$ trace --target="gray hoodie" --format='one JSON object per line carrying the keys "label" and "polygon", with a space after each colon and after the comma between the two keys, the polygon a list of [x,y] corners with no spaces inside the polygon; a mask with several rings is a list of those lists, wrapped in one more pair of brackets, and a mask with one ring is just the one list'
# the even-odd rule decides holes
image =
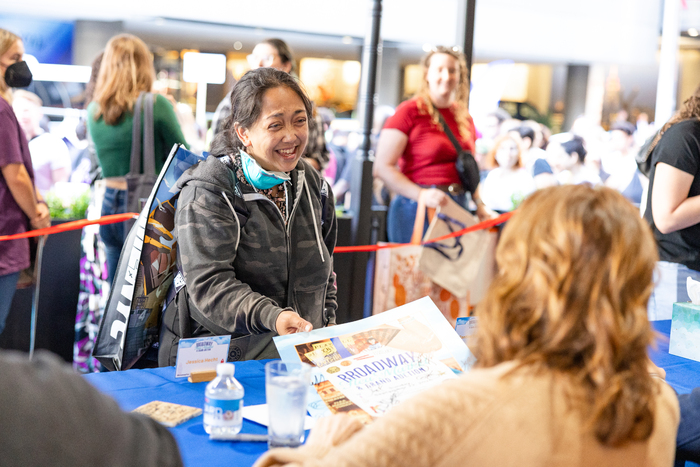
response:
{"label": "gray hoodie", "polygon": [[186,171],[177,183],[182,188],[175,217],[179,275],[174,282],[184,285],[164,312],[158,361],[161,366],[175,364],[179,338],[229,334],[233,337],[229,357],[233,360],[277,357],[272,340],[278,315],[284,310],[293,310],[317,328],[334,323],[337,306],[335,277],[332,254],[335,246],[337,225],[333,196],[327,184],[313,168],[301,159],[291,174],[291,186],[287,193],[289,219],[286,225],[277,205],[251,187],[237,180],[227,157],[211,157]]}

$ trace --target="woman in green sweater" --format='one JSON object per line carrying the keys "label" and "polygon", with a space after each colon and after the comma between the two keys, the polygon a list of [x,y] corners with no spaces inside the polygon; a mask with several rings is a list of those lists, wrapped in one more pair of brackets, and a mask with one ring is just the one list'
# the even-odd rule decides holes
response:
{"label": "woman in green sweater", "polygon": [[[88,130],[94,142],[97,155],[107,186],[102,207],[102,216],[126,212],[126,183],[125,176],[129,171],[132,139],[133,107],[140,93],[151,91],[155,76],[152,58],[147,46],[141,39],[129,34],[123,34],[113,37],[107,44],[97,81],[94,100],[88,107]],[[155,95],[153,111],[156,171],[160,171],[173,145],[178,143],[187,145],[172,105],[163,95]],[[112,283],[126,234],[122,223],[100,226],[100,234],[106,248],[109,282]]]}

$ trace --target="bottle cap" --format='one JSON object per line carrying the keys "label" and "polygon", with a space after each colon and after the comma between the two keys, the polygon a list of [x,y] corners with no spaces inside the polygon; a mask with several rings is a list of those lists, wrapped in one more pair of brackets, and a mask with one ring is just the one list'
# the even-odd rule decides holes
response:
{"label": "bottle cap", "polygon": [[235,368],[233,363],[221,363],[217,365],[216,370],[218,376],[233,376],[235,371]]}

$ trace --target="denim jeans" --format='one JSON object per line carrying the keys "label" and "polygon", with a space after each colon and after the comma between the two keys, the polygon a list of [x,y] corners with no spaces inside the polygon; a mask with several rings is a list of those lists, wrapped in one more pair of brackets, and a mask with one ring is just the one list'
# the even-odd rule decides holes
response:
{"label": "denim jeans", "polygon": [[[108,281],[111,286],[115,276],[118,263],[125,240],[125,231],[123,223],[112,223],[114,224],[101,225],[99,229],[100,236],[105,246],[108,271]],[[120,190],[108,187],[105,191],[104,199],[102,205],[101,216],[126,213],[126,190]]]}
{"label": "denim jeans", "polygon": [[[387,216],[387,232],[389,242],[400,243],[408,243],[410,242],[416,217],[417,205],[417,201],[405,197],[400,195],[396,195],[390,204]],[[454,195],[450,194],[451,198],[462,207],[466,206],[466,194]],[[427,230],[429,223],[426,215],[423,233]]]}
{"label": "denim jeans", "polygon": [[673,263],[660,260],[657,264],[655,279],[656,283],[648,303],[648,315],[650,320],[669,320],[672,316],[672,307],[674,302],[684,302],[689,301],[687,290],[687,278],[690,277],[696,281],[700,281],[700,272],[691,269],[679,263]]}
{"label": "denim jeans", "polygon": [[686,461],[690,461],[696,463],[700,463],[700,388],[696,388],[689,394],[678,395],[680,410],[680,423],[678,428],[676,444],[676,460],[674,465],[678,467],[684,467]]}
{"label": "denim jeans", "polygon": [[3,331],[6,323],[6,320],[9,314],[13,298],[20,273],[18,272],[0,276],[0,335]]}

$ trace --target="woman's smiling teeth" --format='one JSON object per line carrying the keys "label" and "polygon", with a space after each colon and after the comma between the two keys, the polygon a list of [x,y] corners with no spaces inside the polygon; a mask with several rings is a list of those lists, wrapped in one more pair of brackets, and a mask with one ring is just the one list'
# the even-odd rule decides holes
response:
{"label": "woman's smiling teeth", "polygon": [[284,157],[292,157],[296,155],[296,147],[291,147],[293,148],[285,149],[278,149],[277,152],[281,154]]}

